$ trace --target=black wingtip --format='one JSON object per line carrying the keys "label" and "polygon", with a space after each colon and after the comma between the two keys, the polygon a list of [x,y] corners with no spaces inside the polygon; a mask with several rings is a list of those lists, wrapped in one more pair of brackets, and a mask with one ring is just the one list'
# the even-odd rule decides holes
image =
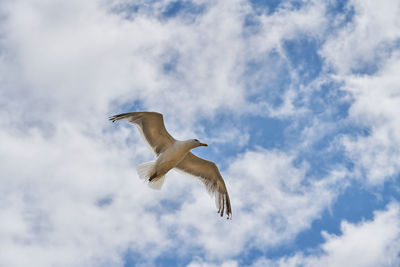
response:
{"label": "black wingtip", "polygon": [[114,123],[116,120],[116,116],[110,116],[108,119]]}

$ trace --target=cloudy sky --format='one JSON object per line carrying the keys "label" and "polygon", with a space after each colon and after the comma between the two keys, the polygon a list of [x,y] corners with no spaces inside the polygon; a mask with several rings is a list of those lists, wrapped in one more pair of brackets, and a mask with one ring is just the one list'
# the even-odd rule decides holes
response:
{"label": "cloudy sky", "polygon": [[[338,0],[318,1],[296,0],[271,1],[243,0],[211,1],[205,0],[159,1],[141,0],[1,0],[0,8],[0,266],[183,266],[198,267],[221,266],[400,266],[400,2],[396,0]],[[153,191],[138,179],[135,165],[154,159],[135,127],[124,122],[110,123],[108,116],[124,112],[143,110],[163,112],[167,130],[178,139],[197,138],[209,144],[208,148],[196,148],[193,153],[218,163],[231,196],[233,220],[218,217],[214,202],[198,182],[173,171],[168,174],[162,191]]]}

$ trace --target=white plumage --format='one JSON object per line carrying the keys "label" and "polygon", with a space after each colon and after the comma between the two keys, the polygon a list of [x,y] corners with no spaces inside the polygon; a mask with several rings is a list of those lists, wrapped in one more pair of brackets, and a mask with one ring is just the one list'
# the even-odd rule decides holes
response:
{"label": "white plumage", "polygon": [[216,164],[210,161],[205,160],[194,155],[190,150],[196,147],[208,145],[198,141],[197,139],[192,139],[184,141],[180,141],[173,138],[167,131],[164,125],[162,114],[154,112],[130,112],[109,117],[114,122],[118,120],[125,119],[134,124],[138,127],[144,139],[149,145],[157,157],[155,161],[143,163],[137,166],[137,171],[140,178],[149,182],[149,186],[154,189],[161,189],[165,179],[165,175],[170,169],[174,168],[187,173],[200,179],[203,183],[210,194],[215,197],[218,212],[222,217],[225,212],[229,219],[232,217],[231,205],[228,193],[223,179]]}

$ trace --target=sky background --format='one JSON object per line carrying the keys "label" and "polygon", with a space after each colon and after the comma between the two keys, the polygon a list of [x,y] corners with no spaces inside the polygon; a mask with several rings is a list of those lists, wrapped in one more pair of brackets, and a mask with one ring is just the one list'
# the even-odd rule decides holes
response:
{"label": "sky background", "polygon": [[[200,267],[223,266],[400,266],[400,2],[395,0],[259,1],[232,0],[222,1],[48,0],[1,0],[0,8],[0,266],[181,266]],[[135,127],[125,122],[111,123],[107,117],[118,113],[144,110],[162,112],[168,131],[178,140],[197,138],[210,146],[193,150],[195,154],[213,161],[219,166],[230,194],[233,212],[233,220],[219,218],[213,201],[200,183],[171,170],[161,191],[153,191],[137,178],[136,165],[154,158]]]}

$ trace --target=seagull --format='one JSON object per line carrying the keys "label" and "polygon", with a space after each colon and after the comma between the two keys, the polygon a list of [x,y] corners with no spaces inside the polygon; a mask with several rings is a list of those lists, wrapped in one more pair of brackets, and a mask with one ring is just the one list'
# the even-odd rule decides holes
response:
{"label": "seagull", "polygon": [[199,179],[204,185],[209,193],[214,196],[218,212],[222,218],[225,210],[228,219],[232,219],[232,214],[230,200],[223,178],[218,168],[215,163],[198,157],[190,152],[191,149],[202,146],[209,146],[196,139],[191,139],[183,141],[177,140],[170,135],[165,127],[162,114],[155,112],[131,112],[112,116],[108,118],[113,122],[124,119],[131,123],[136,125],[145,141],[147,142],[157,158],[153,161],[140,164],[137,167],[137,171],[140,178],[147,181],[151,188],[160,190],[164,182],[165,175],[169,170],[174,169],[184,172]]}

